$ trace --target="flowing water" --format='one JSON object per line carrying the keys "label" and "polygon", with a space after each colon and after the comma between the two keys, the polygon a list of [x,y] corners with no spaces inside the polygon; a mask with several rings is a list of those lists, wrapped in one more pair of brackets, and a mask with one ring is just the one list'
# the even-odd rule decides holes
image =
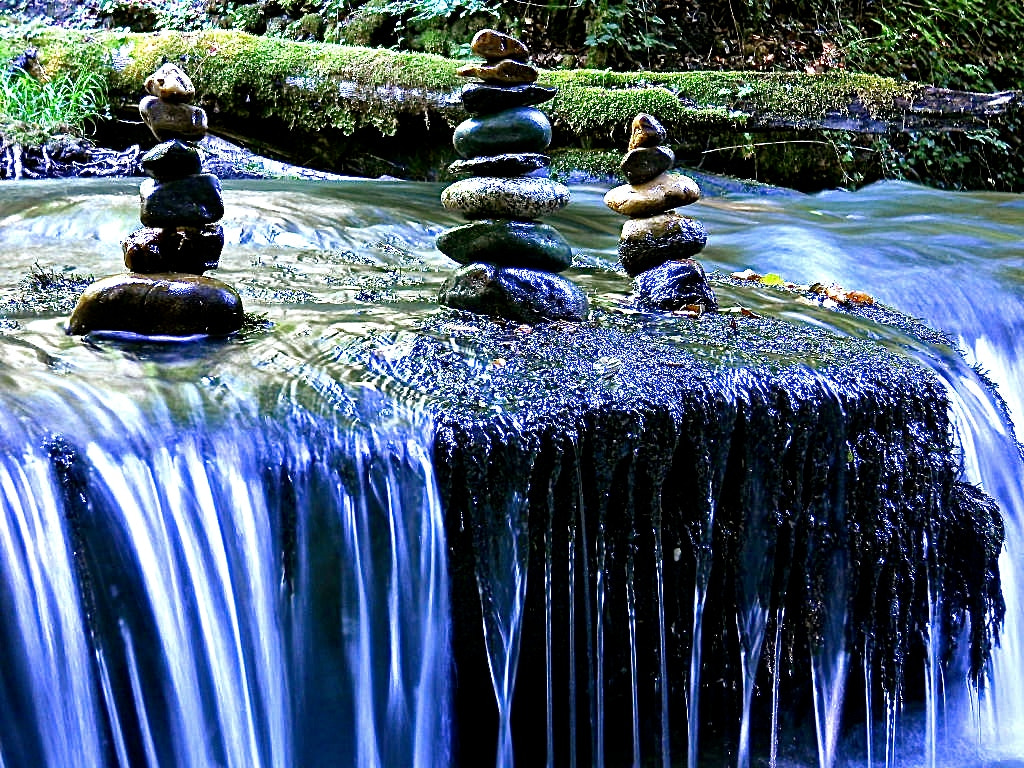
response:
{"label": "flowing water", "polygon": [[[235,340],[175,345],[72,339],[62,334],[63,315],[39,309],[28,276],[34,268],[101,275],[120,271],[120,239],[137,224],[137,181],[10,184],[0,188],[0,602],[7,620],[0,626],[0,767],[69,766],[448,766],[451,666],[445,534],[430,455],[431,428],[410,392],[389,375],[390,362],[422,320],[439,311],[431,299],[453,265],[433,248],[433,238],[457,220],[438,206],[439,185],[369,181],[226,183],[226,247],[218,277],[240,288],[248,309],[273,324]],[[741,651],[743,713],[728,760],[705,749],[695,729],[701,702],[701,623],[713,562],[710,538],[697,552],[688,713],[660,710],[654,751],[640,755],[641,724],[605,723],[604,676],[615,666],[631,671],[635,714],[639,657],[666,640],[665,628],[643,627],[631,583],[624,589],[631,658],[606,660],[604,550],[587,554],[586,525],[603,530],[603,511],[577,509],[581,536],[570,530],[567,561],[547,546],[542,580],[527,584],[519,498],[502,509],[509,531],[492,541],[476,572],[498,717],[497,764],[512,765],[513,697],[525,592],[570,580],[570,632],[570,697],[589,700],[589,724],[571,711],[566,728],[592,735],[589,764],[603,764],[607,728],[631,734],[633,764],[670,765],[1015,765],[1024,759],[1024,470],[1009,418],[1024,414],[1024,196],[943,193],[889,182],[856,193],[708,198],[689,209],[712,233],[702,260],[709,269],[770,271],[796,282],[833,281],[874,295],[948,333],[968,358],[868,321],[801,303],[770,287],[722,288],[719,300],[903,349],[933,369],[949,390],[967,475],[997,499],[1006,516],[1007,544],[1000,563],[1008,615],[987,688],[979,692],[929,666],[926,690],[905,692],[928,705],[919,712],[895,696],[873,697],[869,673],[844,645],[843,583],[837,582],[825,642],[805,663],[814,682],[817,750],[808,755],[787,751],[778,687],[757,693],[758,669],[783,665],[778,640],[791,616],[771,612],[756,568],[737,584],[735,625]],[[602,188],[578,187],[571,208],[550,219],[577,249],[576,277],[602,310],[614,312],[630,286],[613,268],[620,219],[601,205]],[[771,697],[771,748],[751,745],[752,697]],[[565,696],[548,675],[548,765],[583,765],[576,750],[555,761],[551,701]],[[861,676],[869,727],[840,722],[844,697],[854,696]],[[379,357],[357,364],[344,351],[353,338],[384,339]],[[671,753],[669,733],[690,733],[688,754]],[[992,398],[972,363],[996,383],[1008,409]],[[755,563],[767,544],[753,537],[743,548]],[[545,653],[554,654],[549,599]],[[765,511],[751,498],[751,521]],[[934,635],[929,649],[952,640]]]}

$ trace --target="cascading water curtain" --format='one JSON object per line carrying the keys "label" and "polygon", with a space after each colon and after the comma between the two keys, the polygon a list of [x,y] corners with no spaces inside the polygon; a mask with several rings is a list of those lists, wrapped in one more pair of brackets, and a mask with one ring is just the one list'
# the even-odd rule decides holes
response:
{"label": "cascading water curtain", "polygon": [[190,387],[159,397],[122,396],[65,384],[29,406],[22,398],[0,406],[0,607],[10,619],[0,626],[0,765],[6,768],[73,765],[166,768],[317,766],[431,768],[448,764],[450,663],[448,590],[441,511],[423,425],[352,425],[292,408],[275,419],[248,414],[237,402],[224,413]]}

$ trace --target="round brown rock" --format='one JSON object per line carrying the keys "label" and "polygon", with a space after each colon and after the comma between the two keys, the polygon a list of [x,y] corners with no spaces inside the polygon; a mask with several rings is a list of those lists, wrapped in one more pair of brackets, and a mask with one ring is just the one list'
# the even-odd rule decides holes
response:
{"label": "round brown rock", "polygon": [[187,102],[193,99],[196,93],[194,85],[186,73],[174,64],[166,63],[146,79],[145,84],[146,91],[153,96],[166,101],[181,103]]}
{"label": "round brown rock", "polygon": [[184,336],[205,335],[224,336],[238,331],[242,325],[243,311],[241,299],[235,290],[221,281],[205,277],[172,273],[160,273],[152,275],[122,274],[104,278],[89,286],[81,297],[69,321],[68,334],[79,335],[99,331],[128,332],[149,336]]}
{"label": "round brown rock", "polygon": [[174,103],[151,96],[147,96],[140,102],[139,109],[142,118],[158,140],[163,141],[176,138],[192,141],[202,139],[207,133],[207,116],[203,109],[187,104]]}
{"label": "round brown rock", "polygon": [[513,85],[534,83],[537,79],[538,73],[536,68],[530,65],[510,59],[505,59],[495,64],[469,64],[457,69],[457,75],[464,77],[477,77],[488,83]]}
{"label": "round brown rock", "polygon": [[530,220],[539,218],[562,209],[569,203],[570,193],[566,186],[545,178],[521,177],[510,178],[490,177],[475,177],[457,181],[442,192],[441,201],[445,208],[461,212],[468,218],[502,218],[518,220]]}
{"label": "round brown rock", "polygon": [[131,233],[122,243],[125,265],[132,272],[143,274],[170,272],[198,274],[217,267],[224,242],[223,228],[217,224],[200,228],[141,228]]}
{"label": "round brown rock", "polygon": [[689,258],[702,251],[707,241],[707,233],[700,221],[672,213],[628,220],[623,227],[618,249],[620,260],[626,272],[634,277],[669,260]]}
{"label": "round brown rock", "polygon": [[492,29],[483,29],[475,34],[471,42],[471,49],[473,53],[489,60],[512,59],[525,60],[529,55],[529,49],[520,41],[502,32]]}
{"label": "round brown rock", "polygon": [[688,177],[680,174],[664,173],[647,182],[636,185],[622,185],[614,188],[605,194],[604,201],[607,206],[618,213],[632,217],[647,217],[696,202],[700,197],[700,190],[696,183]]}
{"label": "round brown rock", "polygon": [[630,139],[628,149],[632,150],[643,147],[653,147],[661,145],[667,137],[667,132],[657,119],[651,115],[644,113],[639,113],[632,122]]}

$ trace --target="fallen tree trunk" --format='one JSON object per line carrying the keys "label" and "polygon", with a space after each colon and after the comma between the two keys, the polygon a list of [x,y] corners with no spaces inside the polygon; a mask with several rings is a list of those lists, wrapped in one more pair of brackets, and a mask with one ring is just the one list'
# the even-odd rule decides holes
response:
{"label": "fallen tree trunk", "polygon": [[[165,61],[180,62],[191,73],[210,118],[211,130],[291,162],[339,172],[375,173],[425,177],[451,160],[450,130],[466,116],[458,98],[462,80],[454,73],[459,62],[431,55],[288,41],[229,31],[148,34],[94,33],[49,30],[32,39],[46,70],[92,66],[105,74],[114,113],[133,120],[145,77]],[[997,124],[1022,103],[1022,93],[980,94],[952,91],[880,77],[836,71],[824,74],[736,72],[623,73],[589,70],[543,71],[540,82],[559,87],[559,96],[544,106],[555,126],[555,148],[623,148],[629,120],[641,110],[659,116],[676,144],[716,141],[721,145],[736,144],[736,134],[783,129],[800,132],[839,131],[877,135],[913,131],[964,131]]]}

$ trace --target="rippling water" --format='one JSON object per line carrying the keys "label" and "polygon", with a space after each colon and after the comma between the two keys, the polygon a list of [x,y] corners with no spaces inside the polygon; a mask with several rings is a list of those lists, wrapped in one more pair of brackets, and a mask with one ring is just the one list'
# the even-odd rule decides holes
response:
{"label": "rippling water", "polygon": [[[436,235],[461,221],[439,207],[440,185],[399,182],[226,182],[225,252],[216,276],[239,288],[249,312],[265,315],[268,327],[236,339],[178,346],[84,341],[63,335],[64,315],[36,311],[24,281],[34,268],[99,276],[122,270],[119,241],[138,224],[137,180],[8,184],[0,188],[0,401],[5,412],[0,473],[8,532],[21,531],[26,539],[0,538],[8,570],[31,575],[0,596],[21,620],[3,636],[39,657],[67,657],[35,673],[17,666],[21,692],[0,685],[0,701],[65,724],[60,733],[16,737],[9,721],[0,727],[0,766],[57,765],[74,754],[93,764],[110,742],[121,766],[178,755],[178,765],[312,765],[331,732],[293,726],[325,701],[363,735],[357,765],[431,765],[424,742],[445,732],[446,723],[409,710],[411,699],[389,688],[386,680],[437,685],[438,670],[374,655],[372,639],[346,634],[351,663],[378,698],[304,698],[297,693],[303,675],[347,676],[338,669],[305,670],[298,660],[317,653],[311,608],[260,601],[251,590],[276,591],[273,569],[254,569],[212,626],[202,620],[203,601],[224,600],[211,593],[177,615],[147,614],[106,641],[139,677],[121,682],[134,693],[130,700],[114,697],[80,630],[82,604],[69,598],[75,532],[53,515],[62,490],[48,474],[39,442],[89,413],[93,423],[75,428],[91,440],[77,447],[94,477],[95,502],[139,513],[122,521],[140,550],[120,555],[157,588],[219,579],[230,586],[253,546],[274,550],[277,525],[259,494],[286,492],[265,478],[257,490],[210,466],[209,458],[255,469],[272,452],[295,472],[287,493],[315,496],[334,486],[324,518],[331,521],[336,549],[321,551],[308,531],[292,575],[306,601],[320,600],[313,563],[363,551],[353,491],[268,424],[263,415],[308,413],[371,429],[359,456],[380,441],[375,423],[402,410],[388,395],[405,396],[388,378],[350,361],[337,350],[349,339],[380,333],[400,353],[404,334],[438,309],[432,297],[455,265],[433,248]],[[1024,196],[949,193],[885,182],[855,193],[707,198],[685,212],[703,220],[711,235],[701,259],[709,270],[772,272],[797,283],[834,282],[870,293],[946,332],[995,383],[1019,425],[1024,405]],[[966,715],[968,749],[953,764],[1024,758],[1024,607],[1021,466],[1010,426],[969,365],[947,349],[924,344],[893,328],[802,303],[775,288],[721,286],[720,302],[871,338],[904,350],[931,366],[950,389],[970,477],[999,500],[1008,518],[1008,550],[1002,564],[1009,614],[991,692]],[[573,276],[603,310],[623,312],[630,281],[615,269],[615,248],[622,219],[602,206],[603,187],[575,187],[572,206],[551,219],[577,251]],[[398,430],[397,475],[366,470],[365,483],[378,494],[399,493],[401,477],[429,485],[426,493],[407,500],[415,511],[415,537],[436,529],[436,500],[413,415]],[[130,743],[94,725],[103,709],[129,709],[138,720],[172,701],[199,720]],[[167,689],[154,699],[140,691],[151,669],[132,661],[154,625],[170,659],[201,638],[199,658],[168,672]],[[174,534],[146,515],[156,486],[178,483],[190,498]],[[432,642],[443,655],[445,625],[420,614],[398,657]],[[370,586],[355,576],[339,578],[357,624]],[[432,582],[444,541],[409,555]],[[176,422],[204,427],[170,451],[160,444]],[[210,688],[253,698],[238,711],[219,710]],[[42,530],[61,530],[48,552],[32,552],[28,542]],[[195,730],[204,718],[216,721],[224,743],[206,743]],[[228,524],[206,518],[210,504],[234,510]],[[187,551],[185,528],[205,542],[205,554]],[[253,444],[233,449],[228,434],[259,434]],[[408,549],[411,543],[396,530],[385,550]],[[399,612],[410,608],[386,589],[381,598]],[[248,544],[230,537],[245,525],[256,526]],[[386,728],[405,734],[389,754]],[[28,643],[49,628],[58,634],[37,647]],[[922,763],[919,745],[904,755],[906,764]],[[385,634],[398,612],[376,617]],[[288,668],[289,681],[274,681],[274,665]],[[665,337],[686,345],[685,327]],[[93,693],[60,688],[64,685],[95,686]],[[232,662],[219,678],[215,667],[226,657]],[[62,564],[45,577],[40,571],[50,561]]]}

